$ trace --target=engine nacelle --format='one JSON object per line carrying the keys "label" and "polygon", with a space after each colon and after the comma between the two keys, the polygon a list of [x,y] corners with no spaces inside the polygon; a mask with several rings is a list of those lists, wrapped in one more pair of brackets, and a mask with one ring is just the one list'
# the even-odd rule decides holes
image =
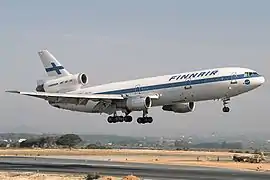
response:
{"label": "engine nacelle", "polygon": [[195,104],[194,102],[190,102],[188,103],[178,103],[171,105],[165,105],[161,108],[165,111],[172,111],[176,113],[184,113],[191,112],[195,110]]}
{"label": "engine nacelle", "polygon": [[36,90],[36,91],[41,92],[63,92],[61,93],[65,92],[74,91],[80,88],[88,83],[88,79],[87,75],[83,73],[78,73],[80,74],[71,75],[49,80],[43,83],[41,83],[39,82],[37,87]]}
{"label": "engine nacelle", "polygon": [[126,104],[126,108],[131,111],[141,111],[146,110],[152,106],[152,102],[151,98],[147,96],[148,97],[143,97],[140,96],[136,97],[131,97],[127,99]]}

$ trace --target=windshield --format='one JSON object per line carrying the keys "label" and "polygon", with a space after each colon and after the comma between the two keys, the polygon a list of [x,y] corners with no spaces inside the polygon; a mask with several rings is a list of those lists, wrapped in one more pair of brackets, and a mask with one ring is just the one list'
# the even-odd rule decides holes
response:
{"label": "windshield", "polygon": [[245,72],[245,77],[248,77],[257,76],[260,75],[256,72]]}

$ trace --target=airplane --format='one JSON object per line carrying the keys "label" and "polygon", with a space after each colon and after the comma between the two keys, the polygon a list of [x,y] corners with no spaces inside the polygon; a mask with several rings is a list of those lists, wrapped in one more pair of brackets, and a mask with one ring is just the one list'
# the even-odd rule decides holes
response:
{"label": "airplane", "polygon": [[84,73],[71,74],[60,63],[46,48],[37,52],[40,58],[47,74],[47,78],[42,80],[38,80],[36,90],[32,92],[12,91],[6,91],[6,92],[29,96],[46,100],[51,106],[62,109],[81,112],[107,114],[107,119],[108,123],[128,122],[132,122],[133,119],[130,113],[136,111],[142,112],[142,116],[137,118],[137,123],[141,124],[152,123],[154,119],[149,116],[149,108],[160,106],[163,111],[178,113],[187,113],[195,111],[195,103],[200,101],[219,100],[223,102],[223,112],[230,112],[228,105],[231,98],[255,89],[260,86],[265,82],[265,78],[253,70],[247,68],[235,67],[227,67],[194,71],[190,72],[146,78],[111,83],[89,87],[88,84],[88,76]]}

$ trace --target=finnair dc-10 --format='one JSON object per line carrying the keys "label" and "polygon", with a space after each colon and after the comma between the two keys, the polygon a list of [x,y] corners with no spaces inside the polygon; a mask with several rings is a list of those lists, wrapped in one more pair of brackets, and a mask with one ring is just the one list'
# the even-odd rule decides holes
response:
{"label": "finnair dc-10", "polygon": [[7,91],[7,92],[30,96],[46,100],[51,105],[58,108],[75,111],[90,113],[103,113],[108,114],[107,120],[109,123],[124,122],[132,122],[133,117],[129,114],[134,111],[141,111],[143,116],[136,119],[139,124],[152,123],[154,119],[148,115],[150,107],[162,106],[162,110],[177,113],[185,113],[194,111],[195,107],[195,102],[211,100],[221,100],[223,103],[223,112],[230,112],[228,105],[231,98],[250,91],[262,85],[265,81],[264,77],[253,70],[245,68],[235,67],[218,68],[168,75],[139,79],[112,83],[90,87],[86,87],[89,79],[85,73],[72,74],[67,71],[48,50],[40,50],[38,54],[43,64],[48,76],[47,80],[41,80],[37,81],[36,92]]}

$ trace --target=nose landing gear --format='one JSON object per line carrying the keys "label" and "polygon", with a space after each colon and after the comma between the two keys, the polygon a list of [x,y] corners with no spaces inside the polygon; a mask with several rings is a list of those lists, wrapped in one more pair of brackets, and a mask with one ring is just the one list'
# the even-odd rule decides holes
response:
{"label": "nose landing gear", "polygon": [[227,99],[223,99],[223,106],[224,106],[222,110],[224,112],[229,112],[230,110],[230,108],[226,106],[229,104],[230,98],[225,98]]}

